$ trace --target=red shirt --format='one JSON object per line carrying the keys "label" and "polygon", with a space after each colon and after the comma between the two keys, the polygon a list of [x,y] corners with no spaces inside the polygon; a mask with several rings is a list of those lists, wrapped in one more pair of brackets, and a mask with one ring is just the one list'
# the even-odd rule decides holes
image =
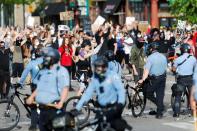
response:
{"label": "red shirt", "polygon": [[58,49],[60,53],[61,57],[61,60],[60,61],[62,66],[72,66],[72,55],[73,51],[72,48],[64,45],[62,46]]}

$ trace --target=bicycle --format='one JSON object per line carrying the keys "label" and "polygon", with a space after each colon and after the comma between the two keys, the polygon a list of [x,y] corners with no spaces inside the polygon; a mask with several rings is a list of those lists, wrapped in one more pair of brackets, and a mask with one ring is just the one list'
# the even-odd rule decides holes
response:
{"label": "bicycle", "polygon": [[[77,130],[81,130],[87,127],[92,127],[90,128],[94,131],[96,131],[98,127],[99,127],[101,131],[116,131],[116,130],[112,128],[110,123],[107,120],[107,116],[106,118],[105,112],[110,111],[112,109],[116,110],[115,109],[115,107],[107,107],[105,108],[91,108],[90,110],[95,113],[100,114],[98,115],[102,117],[100,118],[95,118],[97,119],[90,120],[85,123],[81,125],[77,125]],[[123,124],[126,124],[126,129],[128,130],[132,130],[132,127],[130,126],[126,123]]]}
{"label": "bicycle", "polygon": [[19,122],[20,118],[20,112],[19,108],[15,102],[14,101],[15,97],[17,97],[26,110],[29,116],[31,116],[31,114],[30,107],[26,104],[25,103],[25,98],[24,100],[20,97],[23,96],[26,98],[29,97],[29,94],[24,94],[19,92],[18,89],[21,86],[18,84],[14,84],[12,85],[11,86],[11,90],[13,90],[13,92],[8,99],[0,100],[0,108],[1,112],[0,117],[0,131],[9,131],[16,127]]}
{"label": "bicycle", "polygon": [[[90,107],[92,107],[92,108],[96,106],[96,101],[95,99],[91,99],[88,103],[84,104],[82,110],[81,108],[80,116],[78,116],[76,117],[79,125],[82,124],[88,120],[90,115]],[[78,101],[80,100],[81,96],[72,96],[74,97],[70,97],[64,104],[64,109],[66,112],[70,112],[73,108],[74,109]],[[87,88],[88,84],[88,82],[86,81],[84,81],[77,77],[78,82],[80,82],[84,83],[85,87],[86,87],[85,89]]]}
{"label": "bicycle", "polygon": [[132,113],[134,117],[138,117],[142,115],[143,111],[145,110],[146,102],[146,98],[143,92],[142,86],[140,85],[139,84],[134,87],[129,84],[129,82],[132,80],[130,79],[132,75],[126,75],[122,76],[122,77],[124,84],[124,86],[126,90],[126,94],[127,98],[126,104],[128,109],[131,109]]}

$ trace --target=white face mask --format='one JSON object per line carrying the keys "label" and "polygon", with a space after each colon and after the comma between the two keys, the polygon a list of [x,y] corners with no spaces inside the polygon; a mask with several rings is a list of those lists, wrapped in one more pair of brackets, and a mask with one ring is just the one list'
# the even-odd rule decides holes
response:
{"label": "white face mask", "polygon": [[35,42],[35,46],[38,46],[40,43],[37,39]]}

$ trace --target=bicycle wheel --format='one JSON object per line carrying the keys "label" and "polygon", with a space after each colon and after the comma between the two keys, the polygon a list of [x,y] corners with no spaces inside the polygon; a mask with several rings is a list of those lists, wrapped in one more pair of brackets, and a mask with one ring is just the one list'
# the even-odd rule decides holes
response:
{"label": "bicycle wheel", "polygon": [[20,119],[20,112],[18,106],[13,102],[8,101],[10,100],[1,100],[0,103],[0,131],[9,131],[13,129],[15,127],[16,127]]}
{"label": "bicycle wheel", "polygon": [[146,104],[146,99],[144,95],[142,90],[137,90],[132,99],[132,106],[131,107],[132,113],[134,117],[138,117],[141,116],[141,115],[143,112],[145,108]]}
{"label": "bicycle wheel", "polygon": [[[78,116],[77,117],[77,124],[80,125],[86,122],[88,119],[90,115],[90,113],[89,104],[87,104],[83,106]],[[64,106],[64,110],[67,112],[70,112],[73,108],[74,110],[77,103],[80,99],[82,97],[78,96],[75,96],[70,98],[65,102]]]}

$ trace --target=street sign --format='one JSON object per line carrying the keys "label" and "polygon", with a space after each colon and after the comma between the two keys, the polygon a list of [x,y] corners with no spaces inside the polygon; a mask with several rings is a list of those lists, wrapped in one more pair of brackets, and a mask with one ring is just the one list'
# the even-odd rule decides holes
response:
{"label": "street sign", "polygon": [[74,12],[72,11],[67,11],[65,12],[60,12],[60,20],[62,21],[69,20],[73,20],[74,18]]}

